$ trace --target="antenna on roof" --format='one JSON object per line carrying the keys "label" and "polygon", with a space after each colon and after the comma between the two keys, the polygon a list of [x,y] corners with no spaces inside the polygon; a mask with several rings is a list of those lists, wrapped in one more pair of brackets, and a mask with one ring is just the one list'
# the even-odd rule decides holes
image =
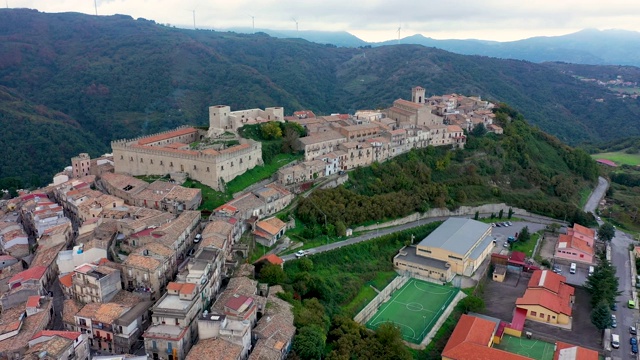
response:
{"label": "antenna on roof", "polygon": [[298,25],[298,21],[296,20],[297,19],[292,17],[292,19],[295,23],[296,27],[296,31],[300,30],[299,29]]}

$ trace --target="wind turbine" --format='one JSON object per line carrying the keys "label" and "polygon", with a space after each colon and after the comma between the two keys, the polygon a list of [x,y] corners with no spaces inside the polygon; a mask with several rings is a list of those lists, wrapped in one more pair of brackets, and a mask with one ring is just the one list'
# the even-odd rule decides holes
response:
{"label": "wind turbine", "polygon": [[[94,5],[96,17],[98,15],[97,8],[97,0],[94,0]],[[7,3],[8,5],[8,2]]]}
{"label": "wind turbine", "polygon": [[398,36],[398,45],[400,42],[401,30],[401,26],[399,26],[397,30]]}
{"label": "wind turbine", "polygon": [[252,28],[254,34],[255,32],[255,17],[251,15],[248,16],[252,18]]}
{"label": "wind turbine", "polygon": [[193,14],[193,25],[195,31],[196,29],[196,17],[195,12],[196,8],[193,8],[195,9],[191,10]]}
{"label": "wind turbine", "polygon": [[294,18],[292,16],[292,19],[295,23],[296,27],[296,31],[300,30],[298,28],[298,21]]}

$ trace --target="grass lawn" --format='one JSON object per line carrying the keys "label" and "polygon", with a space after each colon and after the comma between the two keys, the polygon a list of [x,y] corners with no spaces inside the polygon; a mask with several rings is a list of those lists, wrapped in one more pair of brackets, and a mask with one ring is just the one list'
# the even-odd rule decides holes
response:
{"label": "grass lawn", "polygon": [[625,164],[630,165],[640,165],[640,154],[629,154],[622,152],[609,152],[607,153],[592,154],[591,157],[595,159],[607,159],[612,161],[619,165]]}
{"label": "grass lawn", "polygon": [[532,234],[530,238],[527,242],[518,242],[512,243],[511,248],[512,251],[519,251],[524,253],[529,257],[533,257],[533,250],[540,236],[540,234],[536,233]]}
{"label": "grass lawn", "polygon": [[294,154],[278,154],[269,165],[257,166],[232,180],[227,185],[227,193],[234,194],[241,191],[254,184],[270,177],[281,167],[295,160],[302,158],[302,155]]}
{"label": "grass lawn", "polygon": [[378,294],[371,286],[372,286],[381,291],[383,289],[398,275],[395,271],[388,271],[386,272],[379,272],[375,278],[364,285],[354,299],[342,307],[351,317],[356,315],[361,310]]}
{"label": "grass lawn", "polygon": [[183,185],[184,187],[201,189],[202,193],[202,203],[198,210],[209,210],[211,211],[216,208],[228,201],[232,199],[230,195],[215,190],[199,182],[194,180],[188,179]]}
{"label": "grass lawn", "polygon": [[587,202],[592,192],[592,188],[588,187],[589,188],[584,188],[580,190],[579,195],[580,195],[580,199],[579,208],[581,208],[582,209]]}

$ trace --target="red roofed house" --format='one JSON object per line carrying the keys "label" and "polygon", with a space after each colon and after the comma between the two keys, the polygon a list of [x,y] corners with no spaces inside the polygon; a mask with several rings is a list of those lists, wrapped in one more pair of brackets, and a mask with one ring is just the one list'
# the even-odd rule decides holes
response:
{"label": "red roofed house", "polygon": [[560,235],[557,242],[554,256],[571,261],[580,262],[592,264],[595,252],[594,247],[595,231],[575,223],[573,228],[567,228],[567,234]]}
{"label": "red roofed house", "polygon": [[75,359],[87,359],[89,356],[89,345],[87,340],[88,336],[80,332],[70,331],[41,330],[34,335],[29,342],[29,346],[32,347],[37,344],[48,341],[56,337],[62,337],[73,341],[73,344]]}
{"label": "red roofed house", "polygon": [[256,316],[257,312],[257,308],[255,303],[252,298],[247,296],[243,295],[234,294],[224,305],[224,311],[226,315],[239,320],[248,320],[252,323],[254,323]]}
{"label": "red roofed house", "polygon": [[43,266],[36,266],[18,273],[9,279],[8,284],[10,290],[15,289],[25,284],[29,284],[34,285],[39,289],[41,294],[44,294],[44,291],[46,283],[46,275],[47,268]]}
{"label": "red roofed house", "polygon": [[565,277],[548,270],[538,270],[533,273],[524,295],[516,300],[516,308],[527,310],[527,319],[546,323],[557,324],[570,324],[572,317],[572,307],[574,300],[574,288],[565,283],[566,279]]}
{"label": "red roofed house", "polygon": [[[281,267],[283,267],[284,261],[283,259],[274,254],[269,254],[260,258],[253,263],[257,267],[259,263],[263,265],[267,263],[280,266]],[[256,269],[256,273],[260,271]]]}
{"label": "red roofed house", "polygon": [[255,230],[253,231],[256,241],[261,244],[268,247],[272,246],[283,236],[286,229],[286,223],[275,217],[267,219],[257,222],[255,226]]}
{"label": "red roofed house", "polygon": [[504,360],[529,360],[530,358],[508,352],[491,347],[494,341],[499,324],[485,319],[463,314],[450,337],[442,353],[442,360],[493,360],[497,359]]}
{"label": "red roofed house", "polygon": [[553,360],[599,360],[599,355],[597,351],[592,350],[584,348],[570,344],[558,341],[555,343],[556,349],[554,355]]}

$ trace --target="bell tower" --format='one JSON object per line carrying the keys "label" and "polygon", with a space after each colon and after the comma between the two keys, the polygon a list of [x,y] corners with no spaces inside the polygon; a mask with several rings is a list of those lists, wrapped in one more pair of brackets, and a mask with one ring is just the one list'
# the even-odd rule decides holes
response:
{"label": "bell tower", "polygon": [[412,88],[412,102],[420,104],[424,104],[425,102],[425,89],[419,86],[415,86],[417,87]]}

